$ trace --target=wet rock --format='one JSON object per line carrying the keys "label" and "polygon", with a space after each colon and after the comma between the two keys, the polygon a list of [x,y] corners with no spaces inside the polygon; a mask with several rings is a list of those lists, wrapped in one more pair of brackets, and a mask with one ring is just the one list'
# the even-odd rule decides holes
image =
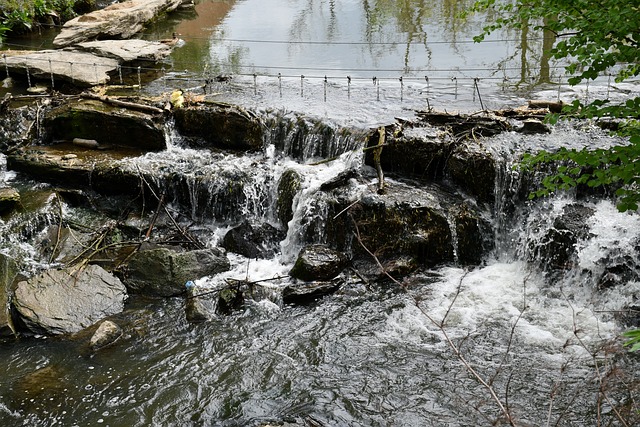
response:
{"label": "wet rock", "polygon": [[484,255],[493,249],[494,245],[494,237],[492,228],[488,221],[482,218],[465,205],[461,209],[455,217],[455,224],[457,240],[457,246],[456,248],[458,260],[462,265],[478,265],[482,262]]}
{"label": "wet rock", "polygon": [[466,193],[475,197],[478,202],[493,205],[495,198],[495,161],[491,155],[478,144],[469,142],[468,143],[457,145],[447,160],[447,174],[450,179]]}
{"label": "wet rock", "polygon": [[110,105],[97,100],[80,100],[76,102],[69,102],[48,112],[43,123],[47,131],[47,141],[72,141],[77,138],[96,141],[99,146],[107,146],[128,147],[143,150],[158,151],[166,148],[166,141],[161,121],[156,116],[143,112]]}
{"label": "wet rock", "polygon": [[346,267],[349,261],[347,256],[343,253],[334,250],[324,245],[308,245],[301,250],[295,263],[289,274],[298,279],[306,281],[324,281],[333,279]]}
{"label": "wet rock", "polygon": [[[444,192],[436,186],[424,187],[413,187],[388,183],[386,195],[370,194],[362,198],[355,204],[348,200],[339,202],[332,207],[328,217],[332,220],[327,222],[327,240],[343,251],[350,250],[353,254],[354,260],[359,263],[359,268],[370,263],[373,270],[380,271],[370,253],[362,247],[363,245],[378,258],[383,265],[405,258],[404,266],[432,266],[454,260],[452,234],[444,209],[440,204],[440,200],[455,200],[454,195]],[[347,211],[334,218],[331,217],[351,206]],[[362,244],[355,238],[358,233]]]}
{"label": "wet rock", "polygon": [[0,188],[0,215],[11,211],[17,207],[20,202],[20,195],[16,189],[10,188]]}
{"label": "wet rock", "polygon": [[228,251],[243,255],[249,258],[265,258],[273,256],[279,249],[279,243],[285,236],[284,232],[266,223],[259,225],[253,225],[248,219],[238,226],[232,229],[224,236],[223,243],[223,247]]}
{"label": "wet rock", "polygon": [[109,320],[104,320],[100,325],[91,338],[89,344],[92,350],[97,350],[107,346],[115,342],[121,337],[123,333],[122,328],[115,323]]}
{"label": "wet rock", "polygon": [[[79,189],[91,188],[103,194],[139,194],[140,178],[137,173],[126,171],[114,165],[113,156],[118,155],[122,157],[138,155],[142,153],[128,150],[105,152],[94,150],[87,150],[68,144],[57,144],[53,146],[30,147],[15,150],[7,156],[7,169],[21,172],[37,180],[53,183],[58,183],[68,187]],[[69,157],[70,151],[78,157]]]}
{"label": "wet rock", "polygon": [[89,265],[83,268],[75,268],[59,270],[49,270],[28,280],[18,283],[14,296],[13,303],[22,324],[31,332],[51,335],[77,332],[105,317],[122,311],[127,294],[126,289],[120,280],[97,265]]}
{"label": "wet rock", "polygon": [[18,268],[16,262],[11,258],[1,253],[0,254],[0,337],[10,336],[15,334],[15,330],[10,311],[10,295],[12,295],[14,290],[14,282],[18,274]]}
{"label": "wet rock", "polygon": [[[434,180],[442,178],[446,160],[451,150],[451,141],[444,138],[435,138],[427,136],[422,132],[416,129],[409,129],[405,132],[401,132],[397,124],[386,129],[386,140],[380,159],[381,167],[385,173],[394,173],[405,177]],[[379,135],[377,130],[369,136],[367,147],[377,146],[379,142]],[[365,159],[367,165],[374,166],[373,150],[368,150]]]}
{"label": "wet rock", "polygon": [[185,311],[186,319],[191,322],[202,322],[211,320],[215,318],[218,304],[218,294],[219,293],[204,289],[200,289],[194,286],[187,286],[187,290]]}
{"label": "wet rock", "polygon": [[144,25],[159,15],[174,10],[182,4],[185,0],[130,0],[125,2],[113,4],[103,9],[94,11],[66,22],[58,36],[53,40],[54,45],[61,47],[71,45],[89,40],[100,39],[126,39],[141,31]]}
{"label": "wet rock", "polygon": [[551,129],[545,124],[541,121],[536,119],[529,119],[523,121],[521,127],[516,129],[516,132],[527,134],[540,134],[551,133]]}
{"label": "wet rock", "polygon": [[37,106],[33,105],[22,106],[18,107],[11,104],[11,108],[7,108],[6,111],[0,111],[0,152],[6,153],[16,146],[23,145],[29,143],[38,138],[37,131],[37,126],[34,125],[37,119],[38,113],[47,103],[47,99]]}
{"label": "wet rock", "polygon": [[571,204],[564,207],[562,215],[555,219],[552,226],[542,237],[539,241],[530,242],[535,259],[541,263],[542,268],[546,271],[561,270],[570,268],[577,253],[576,246],[578,240],[587,238],[589,234],[589,228],[587,224],[587,219],[594,214],[594,209],[578,204]]}
{"label": "wet rock", "polygon": [[349,169],[339,173],[336,177],[335,177],[321,184],[320,189],[322,191],[329,191],[348,185],[349,181],[359,176],[359,172],[354,169]]}
{"label": "wet rock", "polygon": [[322,281],[300,282],[288,285],[283,289],[282,294],[283,302],[286,304],[303,304],[311,302],[321,297],[332,293],[338,290],[343,283],[343,280],[333,280],[331,281]]}
{"label": "wet rock", "polygon": [[172,47],[164,43],[135,39],[130,40],[101,40],[79,43],[74,47],[101,57],[116,59],[120,64],[127,63],[131,64],[143,61],[147,63],[152,62],[157,62],[165,58],[171,54]]}
{"label": "wet rock", "polygon": [[92,86],[109,83],[110,75],[117,70],[119,62],[115,59],[98,56],[87,52],[60,50],[43,50],[19,55],[7,55],[6,60],[6,65],[12,75],[21,76],[26,80],[28,71],[30,79],[39,79],[50,82],[53,74],[54,82],[66,81],[79,86]]}
{"label": "wet rock", "polygon": [[240,107],[222,104],[208,104],[175,109],[174,114],[176,127],[192,146],[205,148],[209,147],[241,151],[261,149],[263,142],[263,128],[260,120]]}
{"label": "wet rock", "polygon": [[282,175],[278,183],[278,187],[277,191],[278,195],[276,208],[279,221],[285,227],[287,227],[289,222],[293,219],[293,202],[295,197],[298,193],[300,191],[302,178],[299,173],[292,169],[287,169]]}
{"label": "wet rock", "polygon": [[230,268],[230,263],[223,251],[219,249],[208,249],[180,252],[165,248],[157,248],[138,252],[132,256],[127,266],[123,280],[130,292],[156,296],[169,297],[184,294],[186,290],[185,285],[188,281],[226,271]]}

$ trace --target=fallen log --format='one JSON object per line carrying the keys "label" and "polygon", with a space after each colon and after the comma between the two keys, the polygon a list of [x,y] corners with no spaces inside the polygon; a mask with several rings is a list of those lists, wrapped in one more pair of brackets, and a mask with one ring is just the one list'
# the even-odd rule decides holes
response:
{"label": "fallen log", "polygon": [[164,110],[156,107],[144,104],[123,101],[105,96],[97,95],[89,93],[84,93],[80,95],[81,98],[86,99],[98,100],[105,103],[126,108],[131,109],[157,114],[163,114]]}

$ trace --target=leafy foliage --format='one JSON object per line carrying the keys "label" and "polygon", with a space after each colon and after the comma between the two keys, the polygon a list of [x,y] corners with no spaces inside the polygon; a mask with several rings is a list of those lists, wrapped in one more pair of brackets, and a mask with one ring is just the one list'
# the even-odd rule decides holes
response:
{"label": "leafy foliage", "polygon": [[17,0],[0,1],[0,40],[4,34],[10,32],[19,33],[31,31],[38,25],[38,21],[44,17],[51,14],[57,15],[63,21],[67,20],[75,16],[74,7],[76,0],[33,0],[29,1]]}
{"label": "leafy foliage", "polygon": [[555,34],[560,41],[549,51],[555,59],[572,59],[572,63],[567,66],[568,73],[575,76],[570,78],[569,83],[576,84],[584,80],[594,79],[614,66],[620,66],[616,78],[617,82],[640,74],[639,52],[640,48],[640,3],[636,0],[569,0],[565,1],[551,0],[514,0],[510,1],[486,0],[478,0],[467,13],[488,10],[492,10],[497,16],[495,22],[485,27],[482,33],[473,39],[479,43],[491,32],[504,27],[519,28],[523,25],[533,25],[537,29],[545,28]]}
{"label": "leafy foliage", "polygon": [[630,347],[629,351],[634,352],[640,350],[640,329],[633,330],[627,331],[622,334],[627,340],[624,344],[625,346]]}

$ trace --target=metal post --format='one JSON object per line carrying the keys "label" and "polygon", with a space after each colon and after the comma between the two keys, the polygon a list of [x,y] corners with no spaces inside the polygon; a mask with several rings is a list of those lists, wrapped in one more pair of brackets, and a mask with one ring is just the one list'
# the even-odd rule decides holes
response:
{"label": "metal post", "polygon": [[257,74],[255,73],[253,73],[254,87],[254,95],[257,95]]}
{"label": "metal post", "polygon": [[282,79],[281,73],[278,73],[279,92],[280,98],[282,98],[282,82],[281,77]]}
{"label": "metal post", "polygon": [[304,95],[304,80],[305,76],[303,75],[300,76],[301,80],[301,85],[300,94],[302,98]]}
{"label": "metal post", "polygon": [[585,104],[588,104],[589,94],[589,81],[588,78],[586,82],[585,97]]}
{"label": "metal post", "polygon": [[379,83],[377,77],[374,76],[372,80],[373,80],[373,85],[376,86],[377,90],[377,101],[381,100],[380,99],[379,94]]}
{"label": "metal post", "polygon": [[560,102],[561,92],[562,77],[559,77],[558,88],[557,97],[557,101]]}
{"label": "metal post", "polygon": [[457,77],[456,78],[455,76],[450,79],[454,82],[454,96],[457,101],[458,92],[458,88]]}
{"label": "metal post", "polygon": [[119,64],[117,68],[118,69],[119,79],[121,85],[123,85],[123,81],[122,68]]}
{"label": "metal post", "polygon": [[401,88],[400,93],[400,97],[401,103],[403,100],[403,91],[404,87],[403,78],[401,75],[399,79],[400,83],[400,88]]}
{"label": "metal post", "polygon": [[28,84],[29,89],[30,88],[32,87],[31,82],[31,80],[28,66],[25,65],[26,72]]}
{"label": "metal post", "polygon": [[429,97],[430,93],[430,84],[428,76],[425,76],[425,79],[427,87],[427,97]]}
{"label": "metal post", "polygon": [[53,72],[52,63],[51,59],[47,60],[49,61],[50,74],[51,80],[51,86],[52,90],[54,89],[55,85],[54,80],[54,76]]}
{"label": "metal post", "polygon": [[324,102],[328,101],[327,100],[327,77],[325,74],[324,81]]}
{"label": "metal post", "polygon": [[141,66],[138,66],[137,68],[138,86],[138,90],[141,90]]}
{"label": "metal post", "polygon": [[351,93],[350,89],[351,83],[351,76],[347,76],[348,93],[348,99],[350,99],[350,95]]}
{"label": "metal post", "polygon": [[10,77],[6,54],[4,54],[2,55],[4,62],[6,74],[6,78],[8,78]]}

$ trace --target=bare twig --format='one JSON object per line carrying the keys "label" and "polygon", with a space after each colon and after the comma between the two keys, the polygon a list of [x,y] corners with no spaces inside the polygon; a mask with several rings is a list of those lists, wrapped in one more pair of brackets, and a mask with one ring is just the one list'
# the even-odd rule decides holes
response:
{"label": "bare twig", "polygon": [[444,321],[438,322],[421,307],[417,301],[411,294],[406,286],[390,275],[382,265],[377,257],[363,243],[357,223],[352,219],[355,229],[355,237],[364,250],[372,257],[384,275],[388,277],[391,281],[397,285],[413,299],[416,306],[421,312],[433,325],[437,327],[456,357],[460,361],[467,371],[474,378],[487,390],[494,402],[500,410],[505,419],[512,427],[516,427],[516,423],[503,402],[501,401],[492,385],[487,382],[470,364],[450,337],[444,327]]}

